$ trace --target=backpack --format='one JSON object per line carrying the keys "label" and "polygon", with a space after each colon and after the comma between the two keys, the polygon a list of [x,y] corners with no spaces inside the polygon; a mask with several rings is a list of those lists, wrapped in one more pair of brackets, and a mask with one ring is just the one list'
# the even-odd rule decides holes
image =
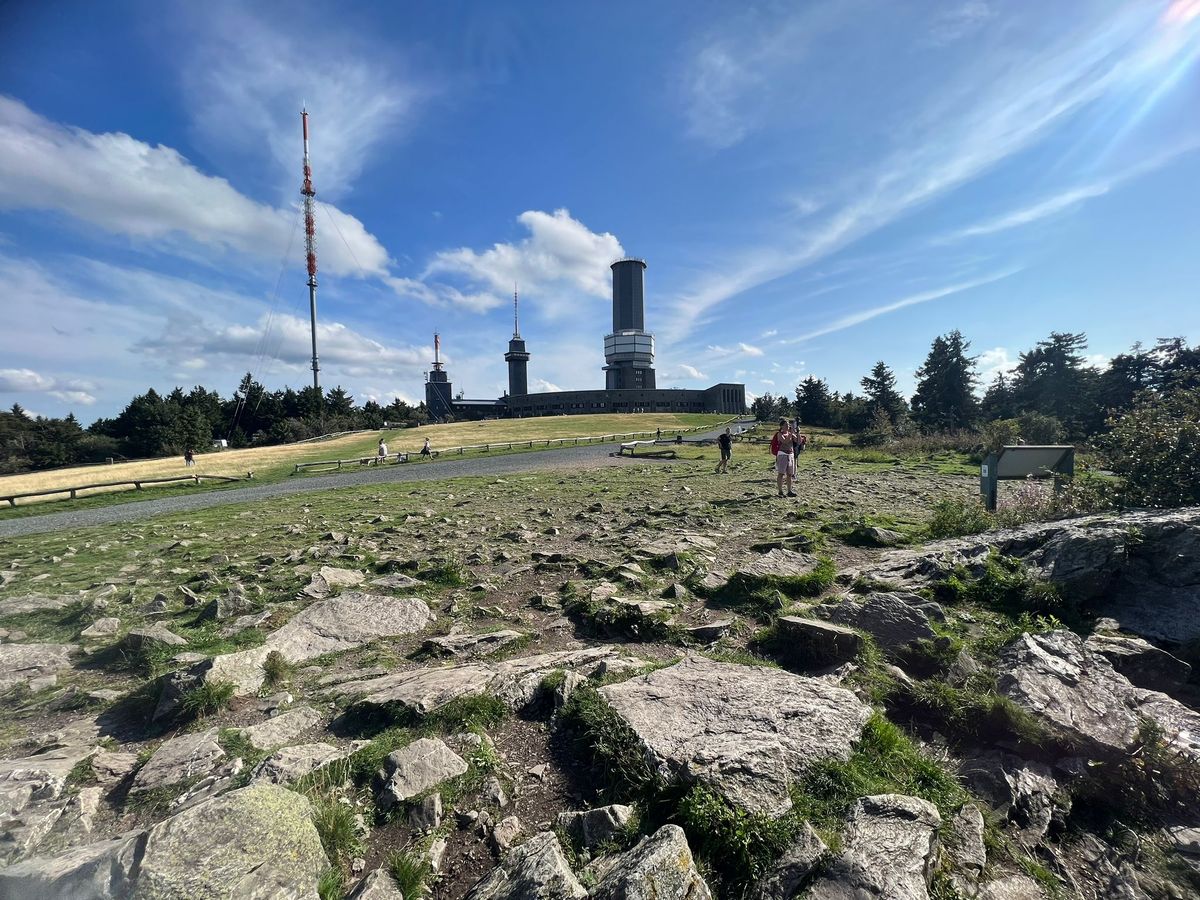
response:
{"label": "backpack", "polygon": [[770,447],[770,451],[772,455],[777,455],[779,451],[779,437],[778,433],[772,436]]}

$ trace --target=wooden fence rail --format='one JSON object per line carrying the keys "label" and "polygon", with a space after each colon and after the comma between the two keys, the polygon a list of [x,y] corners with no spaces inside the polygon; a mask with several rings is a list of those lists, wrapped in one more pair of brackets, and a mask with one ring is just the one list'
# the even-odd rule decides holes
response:
{"label": "wooden fence rail", "polygon": [[[431,456],[448,455],[463,455],[469,451],[490,452],[494,450],[511,450],[515,448],[531,449],[537,446],[548,447],[610,442],[655,436],[660,434],[660,430],[554,439],[534,439],[469,445],[431,450]],[[345,460],[337,459],[316,461],[294,464],[293,476],[311,468],[327,467],[339,470],[346,466],[363,467],[380,463],[379,456],[363,456]],[[681,429],[666,429],[665,433],[680,434],[707,431],[728,423],[715,426],[707,425]],[[408,462],[410,457],[420,455],[409,451],[387,455],[386,459],[397,463]],[[736,416],[728,422],[738,421]]]}
{"label": "wooden fence rail", "polygon": [[184,481],[193,481],[198,486],[202,480],[210,480],[232,482],[253,479],[253,473],[249,471],[245,477],[202,474],[192,474],[162,478],[143,478],[81,485],[5,495],[0,495],[0,501],[7,501],[11,507],[15,507],[17,499],[22,499],[59,494],[69,494],[69,499],[76,499],[78,492],[100,488],[125,487],[132,485],[136,490],[142,490],[144,485],[160,484]]}

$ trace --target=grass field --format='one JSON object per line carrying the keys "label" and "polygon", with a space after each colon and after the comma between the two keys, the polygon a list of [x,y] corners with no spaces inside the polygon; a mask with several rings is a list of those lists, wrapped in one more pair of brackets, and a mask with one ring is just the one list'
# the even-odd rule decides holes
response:
{"label": "grass field", "polygon": [[[180,456],[107,465],[82,466],[10,476],[0,478],[0,495],[68,488],[93,483],[169,477],[188,474],[242,476],[252,470],[256,481],[274,481],[291,475],[296,463],[330,459],[352,459],[375,454],[379,437],[385,438],[390,452],[418,452],[427,437],[434,449],[491,443],[568,438],[661,429],[668,431],[716,424],[728,417],[718,415],[649,413],[551,417],[455,423],[350,435],[319,442],[232,450],[199,454],[196,467],[186,469]],[[123,497],[142,500],[147,494],[120,487],[89,492],[73,503],[74,507],[104,505]],[[18,508],[0,508],[0,516],[22,514],[22,508],[62,500],[63,495],[18,500]],[[160,490],[213,490],[212,483],[197,488],[182,482],[180,487],[162,486]]]}

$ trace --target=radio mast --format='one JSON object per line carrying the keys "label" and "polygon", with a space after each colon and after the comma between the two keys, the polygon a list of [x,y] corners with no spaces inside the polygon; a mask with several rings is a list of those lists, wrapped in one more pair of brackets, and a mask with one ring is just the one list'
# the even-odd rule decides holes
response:
{"label": "radio mast", "polygon": [[308,114],[305,107],[302,111],[303,143],[303,182],[302,189],[306,239],[306,257],[310,306],[313,385],[319,397],[320,395],[316,316],[317,312],[317,261],[315,231],[314,206],[315,191],[312,184],[309,149]]}

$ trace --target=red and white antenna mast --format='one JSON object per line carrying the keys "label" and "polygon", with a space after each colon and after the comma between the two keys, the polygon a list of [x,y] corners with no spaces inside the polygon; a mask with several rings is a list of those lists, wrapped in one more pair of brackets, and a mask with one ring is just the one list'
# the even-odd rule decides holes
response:
{"label": "red and white antenna mast", "polygon": [[313,385],[320,397],[316,315],[317,263],[314,211],[315,192],[312,183],[309,148],[308,114],[305,107],[302,111],[303,143],[303,184],[302,189],[306,239],[306,256],[310,305]]}

